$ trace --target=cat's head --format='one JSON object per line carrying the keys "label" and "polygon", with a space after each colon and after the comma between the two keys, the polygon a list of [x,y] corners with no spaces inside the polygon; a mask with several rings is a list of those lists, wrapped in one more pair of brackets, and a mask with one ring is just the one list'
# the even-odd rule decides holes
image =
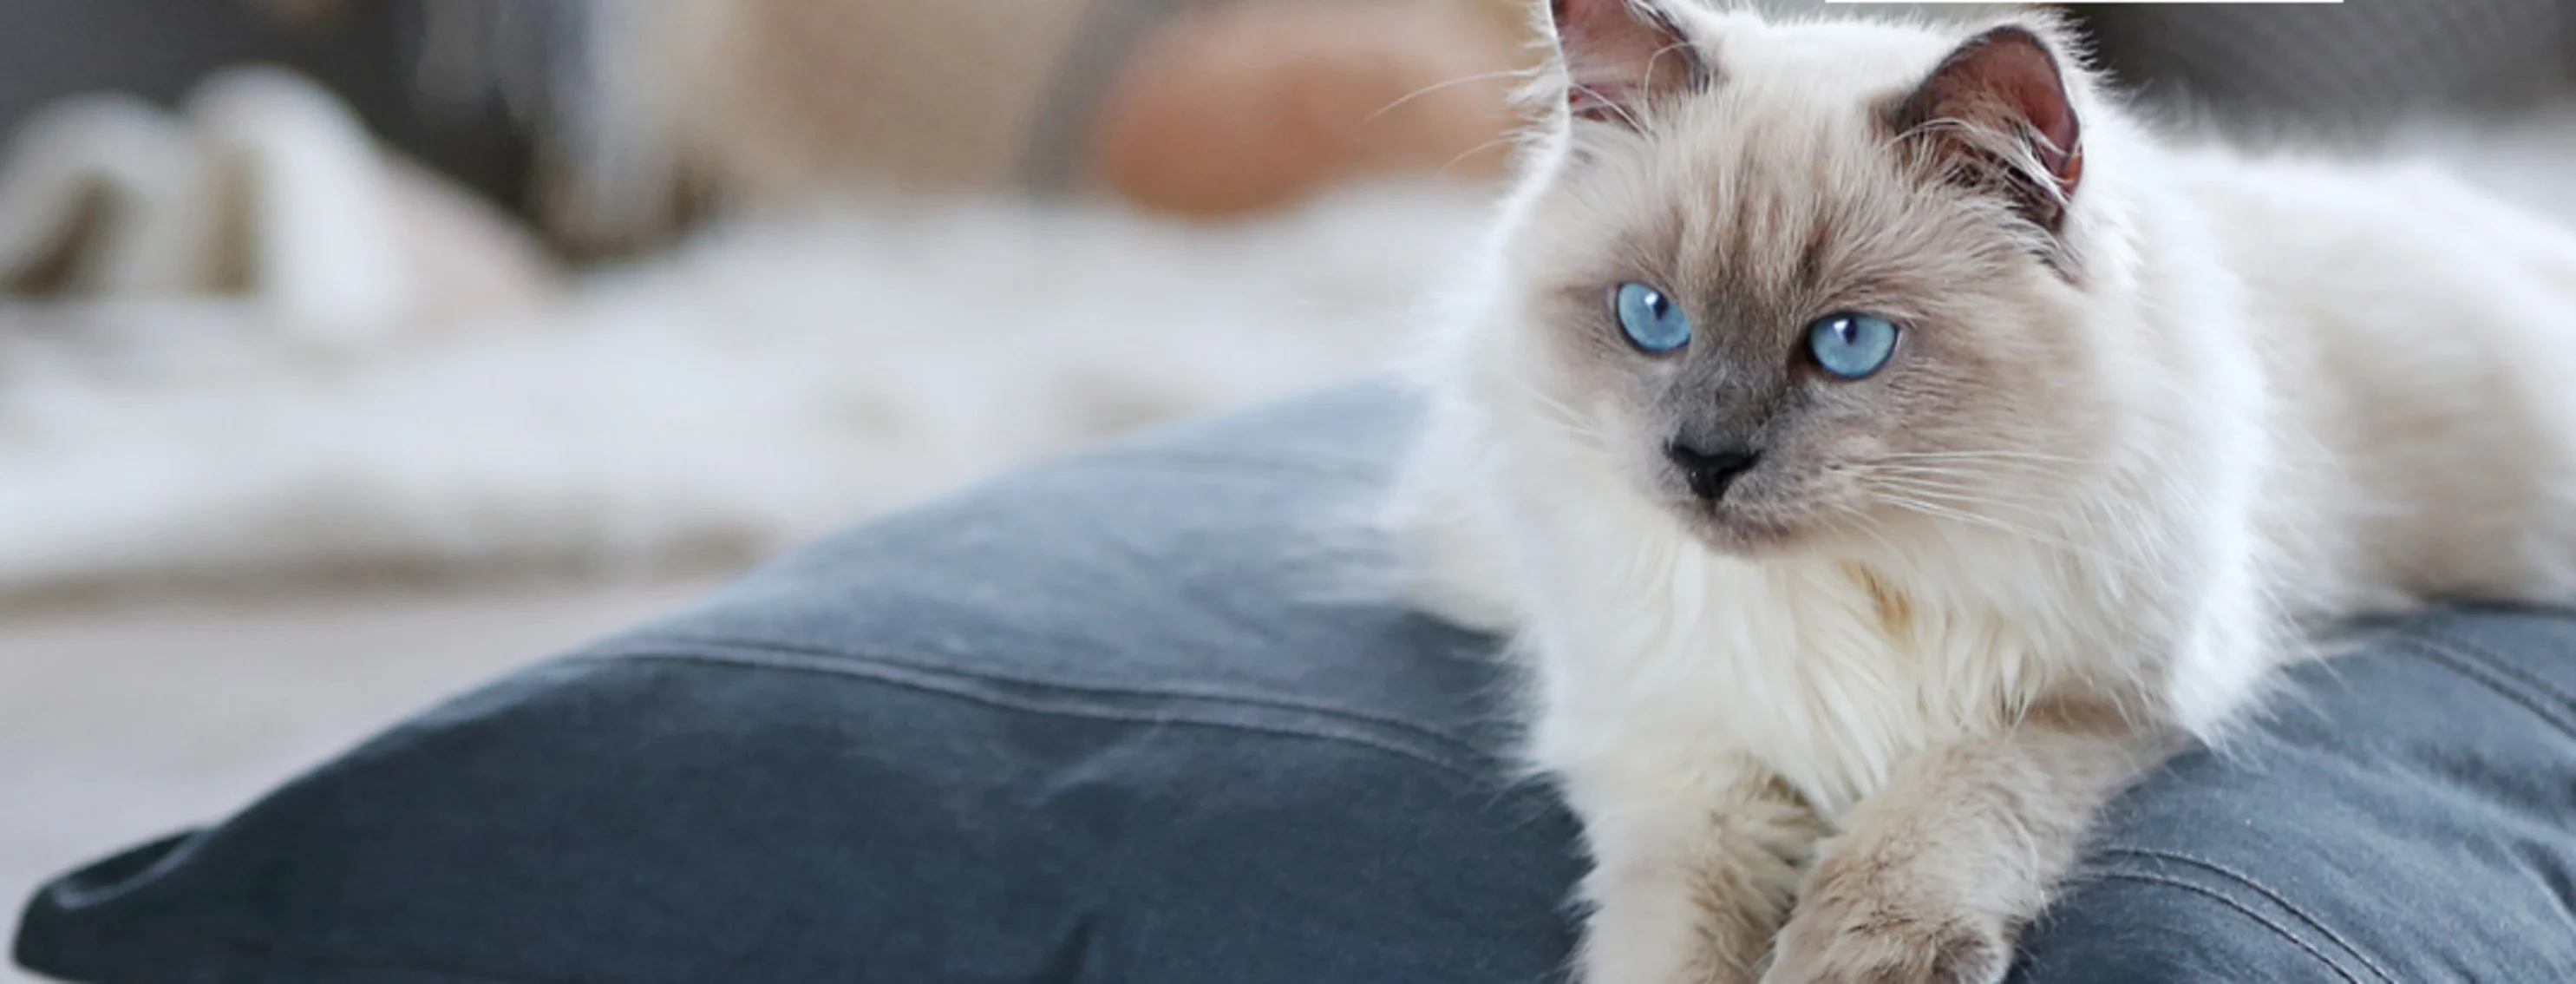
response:
{"label": "cat's head", "polygon": [[2055,22],[2039,18],[1967,30],[1855,22],[1777,24],[1675,0],[1554,0],[1551,13],[1563,56],[1547,94],[1563,103],[1504,250],[1520,335],[1510,381],[1548,419],[1718,550],[1752,555],[1885,531],[1886,525],[1951,514],[2011,525],[2014,502],[2048,495],[2063,463],[2081,460],[2104,436],[2120,388],[2087,324],[2101,221],[2088,208],[2093,86]]}

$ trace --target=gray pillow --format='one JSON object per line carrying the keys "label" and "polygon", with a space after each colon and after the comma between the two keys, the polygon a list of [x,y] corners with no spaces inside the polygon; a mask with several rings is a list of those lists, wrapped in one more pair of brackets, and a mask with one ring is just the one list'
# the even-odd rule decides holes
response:
{"label": "gray pillow", "polygon": [[[1360,387],[1155,436],[1006,479],[790,556],[689,610],[433,708],[216,825],[136,848],[62,877],[30,902],[15,953],[30,968],[96,984],[812,984],[847,981],[1073,984],[1486,984],[1556,980],[1571,941],[1564,899],[1579,870],[1573,825],[1544,790],[1506,780],[1505,682],[1487,641],[1411,613],[1384,591],[1382,548],[1355,521],[1383,484],[1414,410],[1388,388]],[[2359,654],[2304,673],[2295,696],[2229,756],[2186,755],[2122,804],[2075,889],[2033,936],[2020,978],[2035,983],[2576,981],[2576,622],[2554,613],[2485,612],[2372,627]]]}
{"label": "gray pillow", "polygon": [[1272,981],[1534,981],[1553,970],[1567,945],[1561,903],[1576,869],[1569,822],[1543,791],[1501,780],[1498,676],[1485,641],[1411,613],[1345,576],[1375,553],[1343,520],[1375,487],[1401,436],[1401,404],[1373,388],[1157,438],[1033,471],[803,551],[683,613],[432,709],[218,826],[133,850],[52,885],[27,912],[18,957],[36,969],[99,982],[391,982]]}
{"label": "gray pillow", "polygon": [[2209,117],[2268,133],[2287,130],[2365,138],[2410,114],[2434,110],[2509,110],[2568,91],[2576,72],[2576,5],[2554,0],[2358,0],[2340,4],[2161,4],[2079,5],[2099,53],[2121,80],[2137,87],[2151,100],[2181,106],[2186,121]]}

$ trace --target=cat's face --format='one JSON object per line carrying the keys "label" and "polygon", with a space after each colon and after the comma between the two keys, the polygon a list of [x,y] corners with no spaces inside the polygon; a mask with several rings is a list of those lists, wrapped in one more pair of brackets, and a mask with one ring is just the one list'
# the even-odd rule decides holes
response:
{"label": "cat's face", "polygon": [[[1912,517],[1962,513],[2013,526],[2012,503],[2047,493],[2061,460],[2080,459],[2106,413],[2061,230],[2082,163],[2077,153],[2016,151],[1919,129],[1926,121],[2000,112],[2041,118],[2004,131],[2018,141],[2049,127],[2076,147],[2052,55],[2035,33],[2002,33],[1963,53],[1920,30],[1853,25],[1780,27],[1675,8],[1672,19],[1638,18],[1620,2],[1559,3],[1574,79],[1572,133],[1510,251],[1537,369],[1527,376],[1557,418],[1713,548],[1749,555],[1876,533]],[[1661,61],[1643,67],[1600,54],[1623,47]]]}

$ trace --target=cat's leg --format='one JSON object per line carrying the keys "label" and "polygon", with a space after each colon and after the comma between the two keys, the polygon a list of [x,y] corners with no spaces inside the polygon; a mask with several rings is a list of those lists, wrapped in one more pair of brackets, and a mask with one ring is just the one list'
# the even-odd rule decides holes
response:
{"label": "cat's leg", "polygon": [[1777,940],[1766,984],[1990,984],[2003,980],[2012,962],[2014,936],[2046,906],[2050,891],[2076,861],[2084,836],[2104,804],[2170,752],[2173,743],[2125,725],[2108,712],[2040,714],[2007,736],[1933,749],[1910,760],[1884,788],[1843,817],[1842,833],[1821,845],[1818,859],[1801,890],[1797,910]]}
{"label": "cat's leg", "polygon": [[1616,773],[1566,775],[1569,797],[1582,817],[1595,866],[1582,884],[1582,896],[1590,909],[1576,975],[1583,984],[1751,984],[1789,907],[1800,871],[1825,829],[1812,811],[1766,769],[1746,758],[1728,756],[1717,762],[1678,765],[1655,776],[1630,759]]}

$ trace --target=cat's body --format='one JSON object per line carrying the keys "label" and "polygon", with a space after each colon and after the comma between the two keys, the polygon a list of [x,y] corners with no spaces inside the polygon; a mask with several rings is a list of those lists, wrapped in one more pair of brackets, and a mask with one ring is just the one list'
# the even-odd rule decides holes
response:
{"label": "cat's body", "polygon": [[[1532,761],[1561,782],[1595,856],[1582,975],[1589,984],[1773,981],[1993,981],[2004,972],[2014,932],[2039,910],[2101,804],[2185,738],[2214,739],[2257,703],[2274,670],[2308,651],[2298,631],[2320,618],[2404,607],[2442,594],[2537,602],[2576,601],[2576,326],[2576,239],[2428,173],[2169,150],[2091,90],[2046,22],[1980,34],[1855,24],[1775,25],[1682,3],[1558,2],[1572,107],[1505,215],[1489,278],[1434,361],[1435,415],[1401,505],[1433,599],[1452,614],[1516,633],[1533,669]],[[1802,350],[1800,327],[1843,310],[1882,314],[1905,331],[1880,368],[1845,379]],[[1684,348],[1642,350],[1621,292],[1645,282],[1695,323]]]}

